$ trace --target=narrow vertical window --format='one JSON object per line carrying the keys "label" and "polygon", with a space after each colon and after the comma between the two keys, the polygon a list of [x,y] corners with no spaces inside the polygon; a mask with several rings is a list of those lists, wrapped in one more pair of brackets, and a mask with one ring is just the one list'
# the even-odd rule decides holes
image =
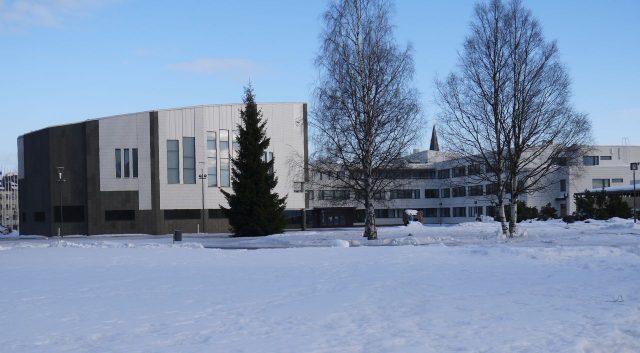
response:
{"label": "narrow vertical window", "polygon": [[138,150],[137,148],[133,148],[132,151],[132,174],[133,178],[137,178],[138,176]]}
{"label": "narrow vertical window", "polygon": [[229,160],[230,156],[229,145],[229,130],[220,130],[220,186],[225,187],[230,187],[230,165]]}
{"label": "narrow vertical window", "polygon": [[195,161],[195,137],[183,137],[183,184],[196,184]]}
{"label": "narrow vertical window", "polygon": [[179,169],[179,140],[167,140],[167,180],[169,184],[177,184],[180,182]]}
{"label": "narrow vertical window", "polygon": [[124,176],[125,178],[129,178],[130,176],[130,162],[129,149],[124,149]]}
{"label": "narrow vertical window", "polygon": [[238,140],[239,132],[240,131],[234,130],[232,133],[232,142],[233,154],[233,158],[237,158],[239,157],[240,145]]}
{"label": "narrow vertical window", "polygon": [[[268,155],[267,162],[272,162],[273,160],[273,152],[268,152]],[[274,172],[274,168],[273,164],[272,164],[269,170],[269,171],[272,175]]]}
{"label": "narrow vertical window", "polygon": [[121,149],[115,149],[115,164],[116,174],[116,178],[121,178],[122,167],[121,164]]}
{"label": "narrow vertical window", "polygon": [[212,131],[207,131],[207,162],[208,186],[213,187],[217,186],[217,146],[216,132]]}

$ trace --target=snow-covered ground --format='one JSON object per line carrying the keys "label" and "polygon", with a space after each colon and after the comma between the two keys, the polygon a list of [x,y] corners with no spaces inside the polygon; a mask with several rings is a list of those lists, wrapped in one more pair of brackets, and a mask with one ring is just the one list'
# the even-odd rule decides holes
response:
{"label": "snow-covered ground", "polygon": [[[380,240],[370,242],[360,236],[361,229],[292,232],[263,238],[229,238],[223,235],[185,235],[184,242],[173,244],[170,236],[101,236],[48,239],[36,236],[6,236],[0,239],[0,352],[600,352],[640,352],[640,225],[624,219],[567,224],[558,221],[522,223],[523,237],[508,241],[498,238],[498,223],[469,223],[453,226],[419,226],[379,228]],[[243,248],[259,250],[225,250],[216,248]]]}

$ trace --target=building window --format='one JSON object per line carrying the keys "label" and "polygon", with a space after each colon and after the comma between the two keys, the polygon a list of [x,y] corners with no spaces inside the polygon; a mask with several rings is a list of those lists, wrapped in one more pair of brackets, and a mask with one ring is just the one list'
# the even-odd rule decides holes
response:
{"label": "building window", "polygon": [[436,174],[436,170],[432,169],[428,169],[424,170],[418,171],[418,178],[421,179],[436,179],[437,175]]}
{"label": "building window", "polygon": [[600,158],[599,156],[600,160],[612,160],[612,157],[610,156],[600,156]]}
{"label": "building window", "polygon": [[179,166],[179,140],[167,140],[167,176],[168,184],[176,184],[180,183]]}
{"label": "building window", "polygon": [[390,193],[390,199],[418,199],[420,198],[420,194],[419,189],[399,189],[395,190],[391,190]]}
{"label": "building window", "polygon": [[318,199],[321,200],[346,200],[350,199],[350,194],[349,190],[320,190],[318,193]]}
{"label": "building window", "polygon": [[220,185],[223,187],[230,187],[230,164],[229,157],[230,159],[229,142],[229,130],[220,130]]}
{"label": "building window", "polygon": [[438,216],[438,209],[436,208],[425,208],[423,212],[424,212],[424,217],[427,218],[434,218]]}
{"label": "building window", "polygon": [[233,158],[237,158],[239,157],[240,145],[238,140],[239,134],[240,133],[236,130],[233,130],[232,133],[232,144],[233,154]]}
{"label": "building window", "polygon": [[469,206],[468,209],[468,213],[467,213],[469,217],[477,217],[482,216],[483,212],[483,207],[481,206]]}
{"label": "building window", "polygon": [[229,187],[230,185],[230,161],[227,157],[227,159],[221,159],[220,162],[220,186],[223,187]]}
{"label": "building window", "polygon": [[624,182],[623,178],[614,178],[610,181],[612,181],[612,183],[622,183]]}
{"label": "building window", "polygon": [[599,165],[599,157],[597,156],[583,156],[583,164],[586,166],[592,166]]}
{"label": "building window", "polygon": [[444,198],[450,198],[451,196],[450,188],[444,188],[442,189],[441,190],[441,197]]}
{"label": "building window", "polygon": [[466,217],[466,208],[464,207],[453,207],[453,217]]}
{"label": "building window", "polygon": [[294,182],[293,184],[293,188],[295,193],[299,193],[303,192],[303,183],[301,182]]}
{"label": "building window", "polygon": [[496,218],[495,217],[497,216],[496,207],[497,206],[486,206],[486,210],[487,216]]}
{"label": "building window", "polygon": [[306,193],[306,199],[309,200],[314,200],[314,191],[312,190],[307,190]]}
{"label": "building window", "polygon": [[477,175],[482,173],[482,165],[477,164],[473,164],[468,166],[468,175]]}
{"label": "building window", "polygon": [[470,196],[482,196],[483,194],[483,185],[476,185],[474,186],[469,186],[469,191],[468,189],[469,195]]}
{"label": "building window", "polygon": [[489,195],[497,195],[498,193],[498,187],[497,183],[486,184],[486,194]]}
{"label": "building window", "polygon": [[452,169],[452,173],[453,177],[461,177],[466,175],[466,168],[463,166],[459,167],[456,167]]}
{"label": "building window", "polygon": [[138,176],[138,150],[137,148],[133,148],[132,151],[132,174],[133,178],[137,178]]}
{"label": "building window", "polygon": [[213,187],[217,186],[217,146],[216,131],[207,131],[207,160],[208,186]]}
{"label": "building window", "polygon": [[443,170],[439,170],[437,171],[438,179],[446,179],[450,178],[450,169],[445,169]]}
{"label": "building window", "polygon": [[466,196],[466,187],[462,186],[460,187],[456,187],[452,188],[452,196],[455,197],[462,197]]}
{"label": "building window", "polygon": [[[267,163],[272,161],[273,159],[273,152],[266,152],[266,150],[263,154],[263,161]],[[269,172],[273,174],[274,170],[273,164],[269,169]],[[344,178],[344,172],[335,172],[337,173],[334,175],[338,176],[341,173]],[[332,177],[330,173],[327,174],[327,179],[329,179]],[[321,178],[322,180],[322,175]]]}
{"label": "building window", "polygon": [[208,212],[208,218],[211,219],[222,219],[226,218],[224,214],[222,209],[209,209]]}
{"label": "building window", "polygon": [[433,198],[439,198],[439,189],[425,189],[425,197],[426,199]]}
{"label": "building window", "polygon": [[122,172],[121,153],[121,149],[115,149],[115,162],[116,178],[121,178],[122,176]]}
{"label": "building window", "polygon": [[105,221],[109,222],[114,221],[135,221],[135,210],[106,210],[105,213]]}
{"label": "building window", "polygon": [[196,219],[196,220],[201,218],[201,209],[174,209],[170,210],[164,210],[164,220],[181,220]]}
{"label": "building window", "polygon": [[129,178],[130,176],[130,159],[129,150],[130,149],[126,148],[124,150],[124,176],[125,178]]}
{"label": "building window", "polygon": [[62,215],[60,211],[60,206],[54,206],[54,222],[60,223],[61,219],[66,223],[80,223],[84,222],[85,218],[84,211],[84,206],[63,206],[62,211]]}
{"label": "building window", "polygon": [[559,166],[567,166],[568,162],[566,157],[552,157],[552,163]]}
{"label": "building window", "polygon": [[440,208],[440,217],[451,217],[450,210],[450,208]]}
{"label": "building window", "polygon": [[562,192],[566,192],[566,179],[561,179],[560,182],[560,191]]}
{"label": "building window", "polygon": [[599,189],[607,187],[610,187],[610,180],[608,179],[592,179],[592,188],[595,189]]}
{"label": "building window", "polygon": [[34,221],[37,222],[45,222],[45,212],[35,212],[34,215]]}
{"label": "building window", "polygon": [[183,184],[196,184],[195,159],[195,137],[183,137]]}
{"label": "building window", "polygon": [[404,211],[403,209],[375,209],[375,217],[378,218],[402,218],[402,215]]}

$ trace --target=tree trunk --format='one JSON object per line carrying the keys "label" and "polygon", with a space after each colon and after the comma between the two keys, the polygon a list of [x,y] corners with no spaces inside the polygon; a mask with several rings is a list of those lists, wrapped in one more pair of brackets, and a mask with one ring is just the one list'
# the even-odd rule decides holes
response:
{"label": "tree trunk", "polygon": [[375,215],[374,206],[371,201],[367,200],[365,205],[366,209],[365,224],[364,236],[369,240],[373,240],[377,239],[377,230],[375,222]]}
{"label": "tree trunk", "polygon": [[512,238],[517,235],[517,199],[512,199],[510,210],[509,232],[509,237]]}
{"label": "tree trunk", "polygon": [[497,204],[499,219],[501,226],[502,233],[506,238],[508,235],[509,227],[506,221],[506,216],[504,207],[504,203],[501,201],[499,201],[498,206]]}

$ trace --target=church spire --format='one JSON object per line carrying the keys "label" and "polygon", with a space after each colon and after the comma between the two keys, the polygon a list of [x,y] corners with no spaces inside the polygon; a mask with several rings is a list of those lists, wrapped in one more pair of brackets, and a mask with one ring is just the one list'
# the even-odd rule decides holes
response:
{"label": "church spire", "polygon": [[435,123],[433,126],[431,140],[429,150],[434,151],[439,151],[439,146],[437,137]]}

